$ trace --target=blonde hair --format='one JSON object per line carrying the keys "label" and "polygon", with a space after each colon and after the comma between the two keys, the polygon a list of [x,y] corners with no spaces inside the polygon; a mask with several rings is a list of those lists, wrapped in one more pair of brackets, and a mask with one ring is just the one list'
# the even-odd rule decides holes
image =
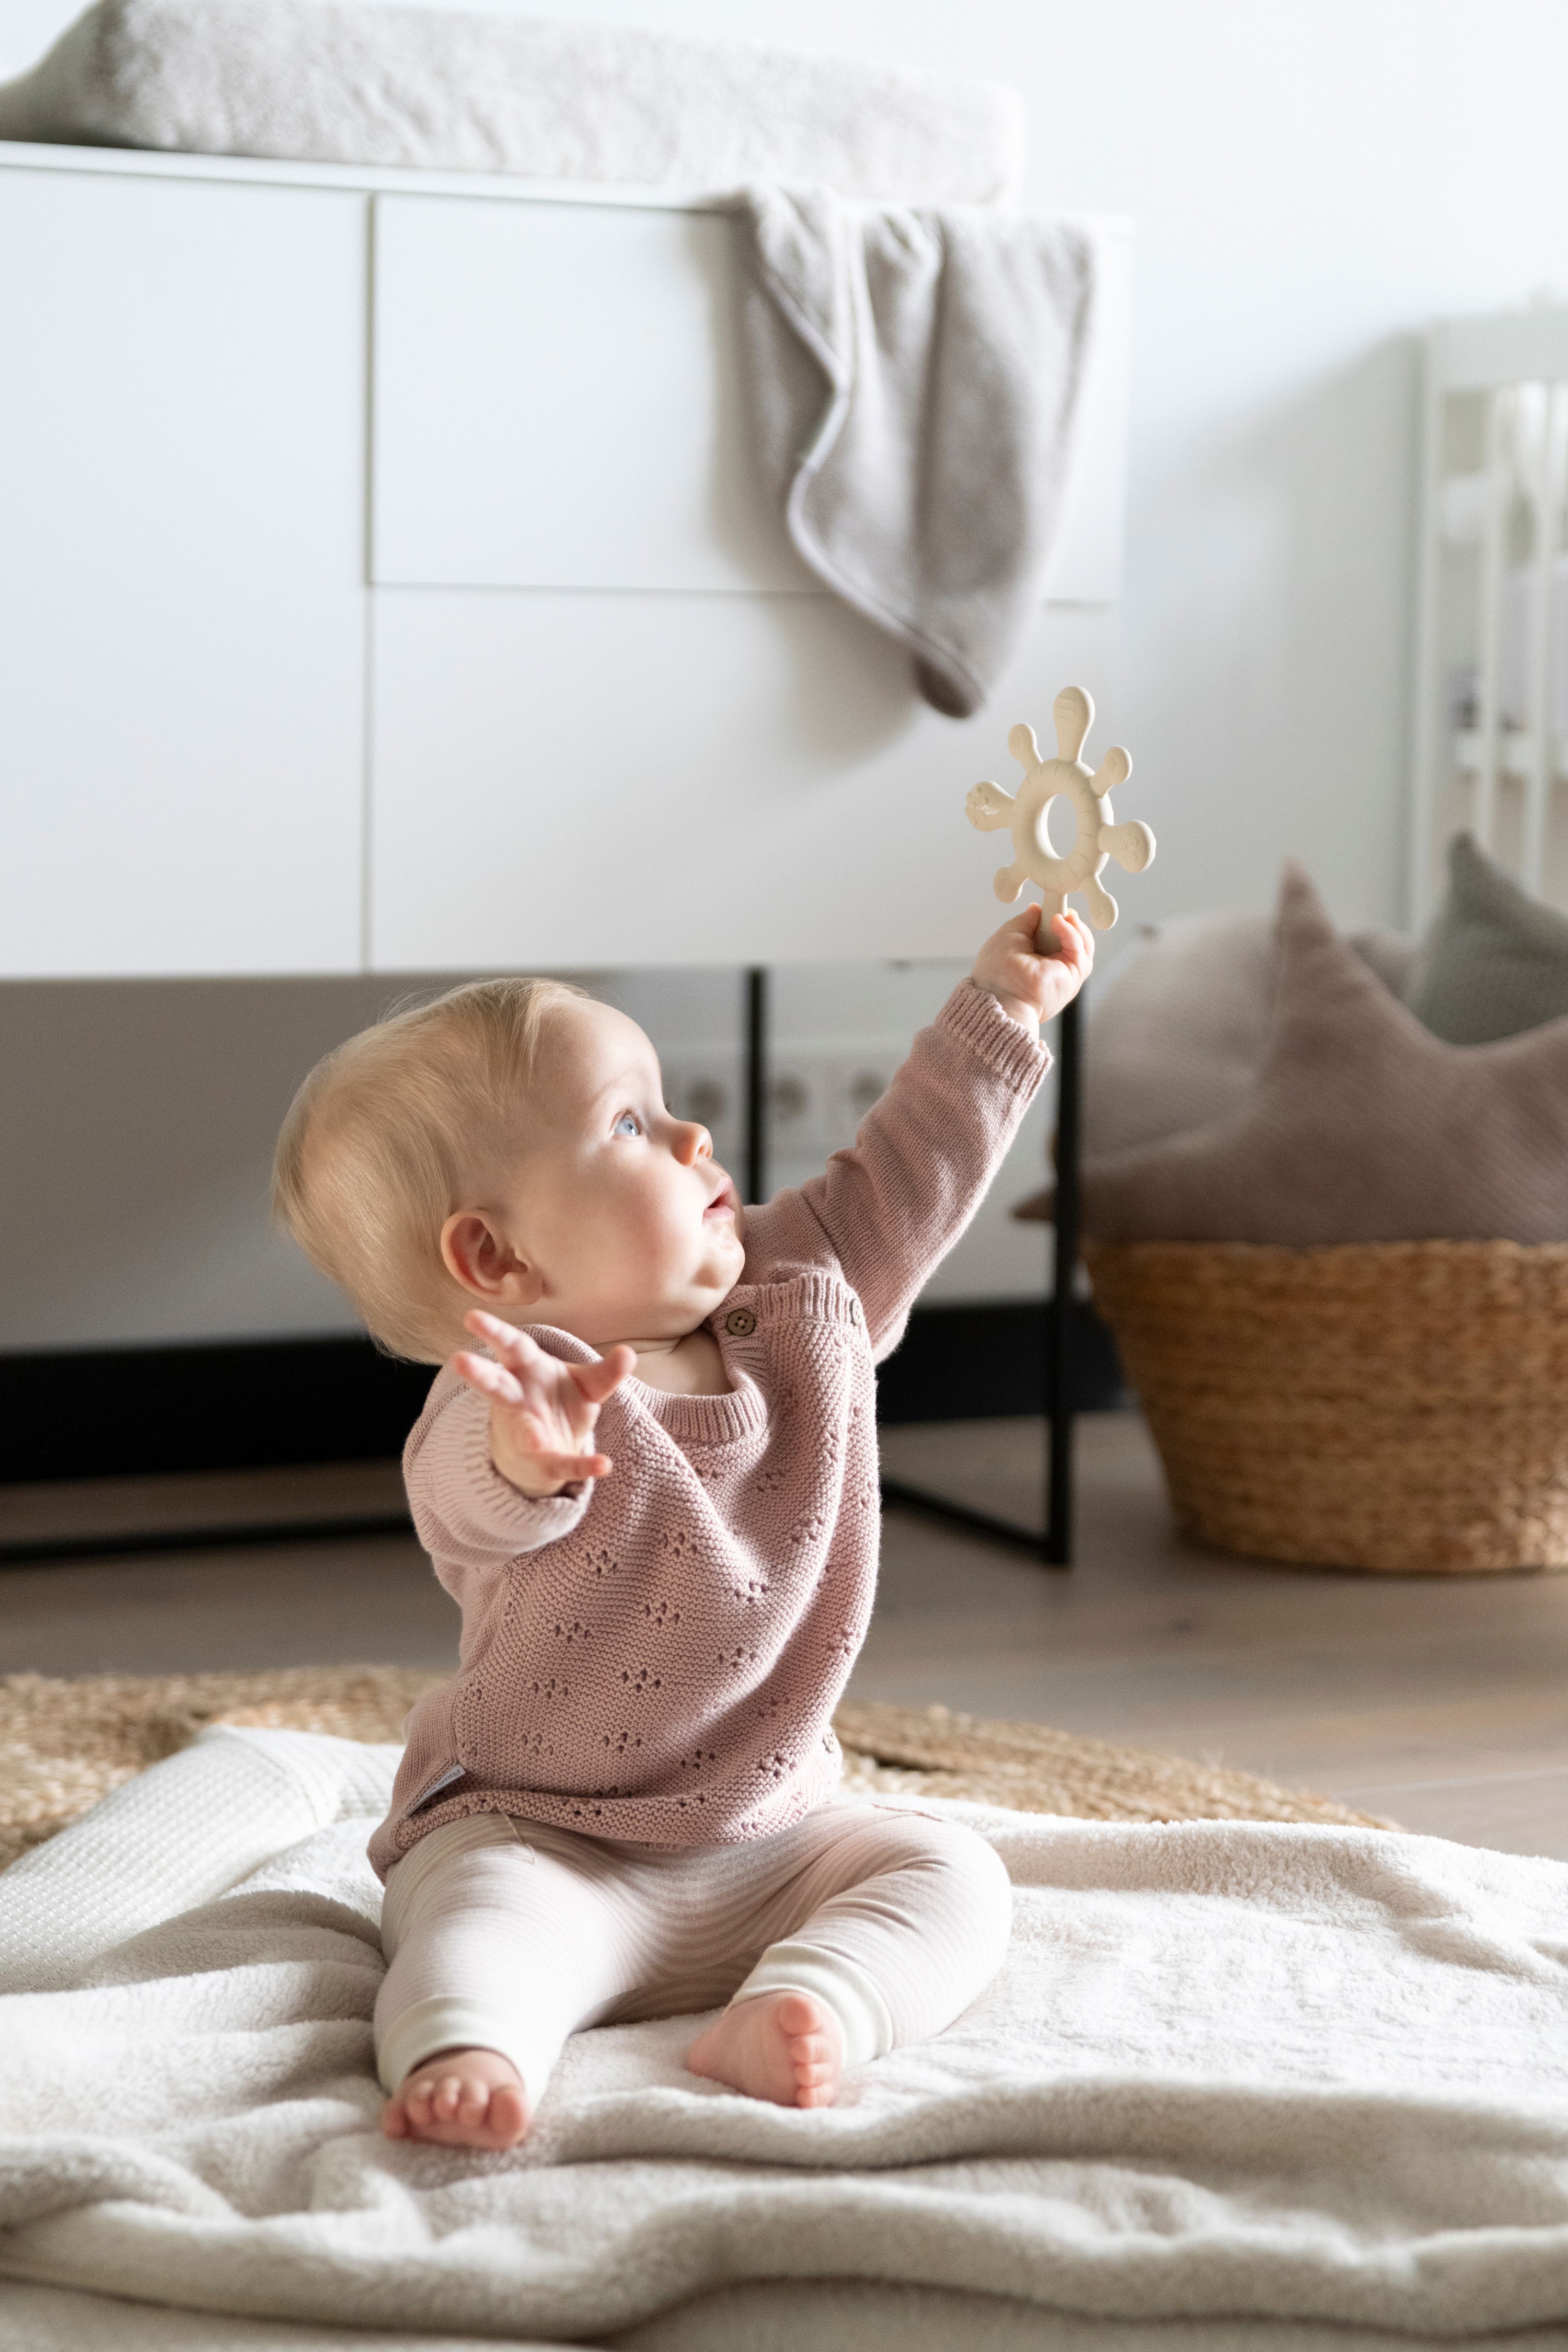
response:
{"label": "blonde hair", "polygon": [[393,1355],[439,1362],[461,1339],[461,1316],[469,1300],[440,1257],[440,1234],[447,1218],[502,1173],[523,1132],[524,1100],[546,1020],[567,1001],[587,1001],[583,990],[554,980],[517,978],[468,982],[423,1005],[394,1013],[326,1055],[300,1087],[282,1126],[273,1164],[273,1217],[298,1242],[313,1265],[347,1293],[380,1348]]}

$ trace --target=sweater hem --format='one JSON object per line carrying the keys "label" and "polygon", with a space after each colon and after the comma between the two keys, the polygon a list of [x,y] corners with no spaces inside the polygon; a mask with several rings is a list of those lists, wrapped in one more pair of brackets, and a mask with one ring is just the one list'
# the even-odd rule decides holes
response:
{"label": "sweater hem", "polygon": [[370,1847],[371,1860],[381,1876],[432,1831],[449,1822],[485,1812],[501,1813],[522,1824],[531,1821],[606,1841],[676,1850],[753,1843],[794,1825],[838,1793],[842,1760],[836,1745],[832,1757],[792,1783],[786,1797],[773,1791],[759,1804],[723,1807],[673,1794],[613,1799],[486,1785],[411,1815],[390,1817],[376,1832]]}

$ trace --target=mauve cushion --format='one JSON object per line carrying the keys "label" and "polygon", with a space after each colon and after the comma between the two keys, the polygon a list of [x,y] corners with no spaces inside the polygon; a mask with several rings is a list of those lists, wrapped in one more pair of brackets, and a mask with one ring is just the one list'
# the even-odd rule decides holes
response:
{"label": "mauve cushion", "polygon": [[1306,873],[1294,864],[1286,869],[1279,912],[1275,997],[1266,1056],[1256,1085],[1242,1108],[1194,1131],[1085,1164],[1083,1181],[1084,1230],[1098,1238],[1226,1241],[1299,1244],[1449,1238],[1555,1242],[1568,1239],[1568,1018],[1489,1045],[1457,1046],[1435,1037],[1334,931]]}

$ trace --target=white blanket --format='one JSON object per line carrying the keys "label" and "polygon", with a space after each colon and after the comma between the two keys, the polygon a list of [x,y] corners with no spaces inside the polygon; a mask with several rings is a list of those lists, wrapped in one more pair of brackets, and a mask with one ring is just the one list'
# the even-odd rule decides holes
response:
{"label": "white blanket", "polygon": [[[123,1789],[0,1881],[0,2271],[15,2282],[4,2307],[5,2347],[315,2351],[400,2331],[430,2352],[500,2335],[511,2344],[613,2339],[639,2352],[1056,2347],[1347,2352],[1401,2330],[1405,2345],[1529,2327],[1541,2347],[1568,2341],[1568,1868],[1384,1832],[1268,1824],[1105,1825],[954,1807],[997,1844],[1017,1886],[1017,1932],[1004,1977],[948,2035],[865,2069],[838,2109],[801,2115],[752,2103],[683,2073],[689,2020],[597,2031],[573,2042],[523,2152],[489,2158],[386,2143],[377,2134],[368,2021],[381,1967],[363,1837],[389,1787],[395,1752],[298,1735],[219,1729]],[[114,2296],[241,2320],[155,2318]]]}
{"label": "white blanket", "polygon": [[983,704],[1036,608],[1063,499],[1089,328],[1093,279],[1091,247],[1080,228],[1008,211],[967,206],[934,211],[852,204],[827,189],[757,186],[739,199],[750,281],[742,318],[752,423],[761,464],[804,561],[838,594],[910,650],[924,697],[947,716],[968,717]]}
{"label": "white blanket", "polygon": [[0,89],[0,137],[711,190],[757,177],[826,183],[851,194],[933,203],[1003,201],[1017,194],[1024,157],[1024,107],[1015,91],[961,77],[605,25],[552,23],[476,13],[341,5],[341,0],[97,0],[31,73]]}

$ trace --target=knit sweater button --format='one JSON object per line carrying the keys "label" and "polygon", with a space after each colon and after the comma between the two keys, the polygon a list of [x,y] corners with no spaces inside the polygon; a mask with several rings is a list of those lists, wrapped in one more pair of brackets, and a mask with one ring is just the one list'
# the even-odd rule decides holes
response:
{"label": "knit sweater button", "polygon": [[742,1307],[733,1310],[725,1319],[725,1329],[729,1335],[742,1339],[751,1336],[756,1327],[756,1317],[752,1310]]}

